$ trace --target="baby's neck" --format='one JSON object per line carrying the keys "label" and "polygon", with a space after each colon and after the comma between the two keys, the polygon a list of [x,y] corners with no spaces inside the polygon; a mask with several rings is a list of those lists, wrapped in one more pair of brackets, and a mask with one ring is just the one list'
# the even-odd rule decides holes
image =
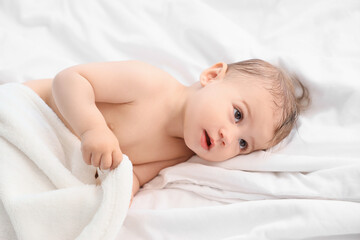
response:
{"label": "baby's neck", "polygon": [[165,128],[168,134],[168,135],[179,138],[184,138],[184,117],[188,98],[194,93],[194,89],[198,87],[194,84],[190,86],[185,86],[181,84],[175,92],[174,90],[174,96],[172,96],[171,102],[169,105],[168,120]]}

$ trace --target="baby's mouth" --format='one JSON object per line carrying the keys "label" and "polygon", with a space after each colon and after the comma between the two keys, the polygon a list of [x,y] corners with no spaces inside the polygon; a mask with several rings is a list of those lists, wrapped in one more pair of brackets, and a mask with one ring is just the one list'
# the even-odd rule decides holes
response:
{"label": "baby's mouth", "polygon": [[214,142],[213,141],[205,129],[204,128],[202,136],[201,137],[200,144],[201,142],[201,147],[206,150],[210,150],[214,145]]}
{"label": "baby's mouth", "polygon": [[206,143],[208,147],[208,149],[210,149],[212,144],[212,143],[211,139],[206,130],[205,131]]}

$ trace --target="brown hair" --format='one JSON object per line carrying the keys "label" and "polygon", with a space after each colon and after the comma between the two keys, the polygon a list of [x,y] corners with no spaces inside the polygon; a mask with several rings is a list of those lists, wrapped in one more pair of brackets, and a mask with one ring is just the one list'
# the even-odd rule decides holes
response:
{"label": "brown hair", "polygon": [[277,144],[287,136],[288,136],[295,124],[300,112],[304,111],[309,106],[310,102],[309,91],[301,82],[295,74],[291,74],[283,69],[276,67],[265,61],[258,59],[251,59],[248,60],[230,64],[228,66],[227,74],[232,75],[238,73],[257,77],[260,79],[265,81],[266,87],[274,97],[274,102],[277,107],[282,110],[282,116],[280,121],[276,126],[274,133],[274,136],[269,143],[269,148]]}

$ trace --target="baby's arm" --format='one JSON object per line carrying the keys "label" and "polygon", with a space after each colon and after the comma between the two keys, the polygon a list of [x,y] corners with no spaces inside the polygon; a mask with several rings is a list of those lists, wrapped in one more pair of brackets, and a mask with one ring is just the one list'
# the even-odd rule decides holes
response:
{"label": "baby's arm", "polygon": [[96,106],[95,102],[123,103],[135,101],[139,97],[149,84],[143,81],[156,72],[155,68],[147,64],[135,61],[121,62],[93,63],[80,65],[68,68],[57,74],[53,81],[52,91],[55,102],[59,110],[81,140],[83,157],[85,162],[101,168],[101,169],[116,168],[122,160],[122,155],[117,138],[109,128],[102,114]]}

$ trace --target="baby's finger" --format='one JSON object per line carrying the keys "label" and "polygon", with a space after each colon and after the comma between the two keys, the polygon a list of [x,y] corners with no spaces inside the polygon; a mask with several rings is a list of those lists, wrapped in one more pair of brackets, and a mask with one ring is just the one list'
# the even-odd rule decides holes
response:
{"label": "baby's finger", "polygon": [[91,165],[96,166],[94,167],[99,167],[101,155],[100,153],[92,153],[91,156]]}
{"label": "baby's finger", "polygon": [[100,161],[100,166],[101,170],[105,170],[110,168],[112,164],[112,158],[111,154],[103,154]]}
{"label": "baby's finger", "polygon": [[111,169],[115,169],[121,162],[122,160],[122,156],[123,158],[121,151],[117,150],[113,152],[112,155],[112,162]]}
{"label": "baby's finger", "polygon": [[83,159],[86,164],[91,165],[91,153],[87,151],[82,151],[82,155]]}

